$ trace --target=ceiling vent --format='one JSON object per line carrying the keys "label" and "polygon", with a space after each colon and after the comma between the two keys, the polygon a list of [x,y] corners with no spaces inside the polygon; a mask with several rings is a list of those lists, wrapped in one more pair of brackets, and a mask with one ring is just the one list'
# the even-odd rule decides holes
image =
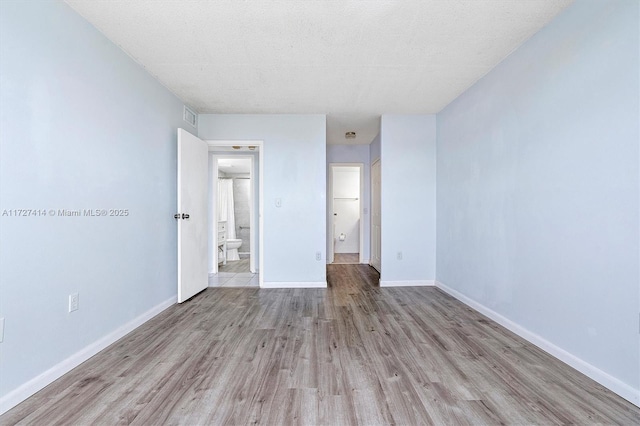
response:
{"label": "ceiling vent", "polygon": [[184,106],[183,119],[184,121],[188,123],[192,126],[197,128],[197,114],[192,110],[186,106]]}

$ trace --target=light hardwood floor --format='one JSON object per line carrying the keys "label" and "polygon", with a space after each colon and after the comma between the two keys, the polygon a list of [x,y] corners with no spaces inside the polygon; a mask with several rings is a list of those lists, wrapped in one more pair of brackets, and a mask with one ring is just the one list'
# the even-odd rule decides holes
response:
{"label": "light hardwood floor", "polygon": [[329,289],[262,289],[210,288],[186,303],[172,307],[1,417],[0,424],[54,425],[123,424],[157,425],[286,424],[396,424],[401,425],[522,424],[640,424],[640,410],[582,375],[435,288],[376,288],[378,274],[366,265],[328,265]]}

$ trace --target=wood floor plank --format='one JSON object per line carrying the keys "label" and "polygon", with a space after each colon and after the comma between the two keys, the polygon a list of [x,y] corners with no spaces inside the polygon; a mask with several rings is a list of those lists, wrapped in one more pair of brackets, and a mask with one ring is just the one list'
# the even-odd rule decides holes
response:
{"label": "wood floor plank", "polygon": [[183,304],[173,306],[0,417],[0,425],[49,425],[138,424],[142,425],[279,424],[321,425],[436,424],[474,425],[481,424],[612,424],[629,425],[640,424],[640,409],[436,288],[378,288],[378,272],[365,265],[328,264],[328,289],[306,289],[211,288]]}

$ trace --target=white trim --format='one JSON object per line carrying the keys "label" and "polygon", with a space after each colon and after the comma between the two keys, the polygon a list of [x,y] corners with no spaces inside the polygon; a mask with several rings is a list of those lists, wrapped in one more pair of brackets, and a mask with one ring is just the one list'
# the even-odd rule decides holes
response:
{"label": "white trim", "polygon": [[258,190],[259,204],[258,208],[259,222],[259,260],[257,273],[259,273],[259,286],[263,286],[264,276],[264,213],[264,168],[265,170],[264,153],[265,148],[263,141],[259,141],[258,145],[260,150],[259,153],[259,186]]}
{"label": "white trim", "polygon": [[217,210],[218,188],[217,181],[219,176],[218,161],[219,159],[215,153],[212,156],[213,170],[209,184],[211,187],[208,191],[212,198],[208,200],[211,211],[209,212],[211,225],[210,224],[211,229],[209,229],[210,237],[213,241],[212,246],[213,253],[208,253],[208,259],[213,255],[213,267],[210,273],[217,274],[218,272],[219,255],[218,252],[219,249],[218,244],[218,214]]}
{"label": "white trim", "polygon": [[359,170],[360,174],[359,178],[360,188],[360,206],[359,229],[359,234],[360,239],[359,244],[359,263],[362,264],[364,257],[364,207],[365,209],[364,200],[364,163],[359,163]]}
{"label": "white trim", "polygon": [[0,398],[0,415],[14,407],[51,383],[123,337],[135,329],[173,305],[177,304],[177,296],[174,296],[169,299],[159,304],[91,344],[82,349],[39,375],[21,385],[17,388]]}
{"label": "white trim", "polygon": [[312,281],[304,282],[272,282],[274,281],[265,282],[263,281],[260,285],[261,288],[269,289],[288,288],[327,288],[327,281],[310,282]]}
{"label": "white trim", "polygon": [[328,224],[327,229],[327,243],[328,249],[326,258],[328,264],[334,263],[335,257],[335,247],[334,249],[335,241],[335,221],[333,213],[334,213],[333,190],[333,166],[330,162],[328,169],[328,179],[329,181],[327,190],[328,192],[327,196],[328,206],[326,213],[327,215],[327,220]]}
{"label": "white trim", "polygon": [[250,258],[250,272],[256,274],[256,260],[255,239],[256,241],[255,222],[256,213],[255,210],[256,191],[255,178],[255,157],[250,155],[250,221],[249,219],[250,227],[250,233],[249,238],[250,250],[249,254]]}
{"label": "white trim", "polygon": [[[374,248],[374,229],[373,210],[375,194],[374,196],[373,172],[374,168],[377,164],[380,164],[380,187],[377,196],[380,199],[380,211],[382,206],[382,176],[381,159],[379,158],[371,162],[369,172],[369,185],[370,190],[369,197],[369,236],[369,255],[370,253],[369,265],[381,273],[382,266],[381,265],[382,260],[380,257],[380,264],[377,265],[373,264]],[[382,223],[380,223],[380,239],[375,241],[381,248],[382,244],[382,237],[381,233]],[[381,250],[380,248],[380,255],[382,258]],[[381,215],[381,211],[377,212]]]}
{"label": "white trim", "polygon": [[435,280],[414,280],[398,281],[394,281],[380,280],[380,287],[396,287],[419,286],[435,286]]}
{"label": "white trim", "polygon": [[539,348],[584,374],[635,405],[640,406],[640,391],[592,365],[520,325],[487,307],[438,281],[436,281],[436,286],[443,291],[470,307],[491,319]]}

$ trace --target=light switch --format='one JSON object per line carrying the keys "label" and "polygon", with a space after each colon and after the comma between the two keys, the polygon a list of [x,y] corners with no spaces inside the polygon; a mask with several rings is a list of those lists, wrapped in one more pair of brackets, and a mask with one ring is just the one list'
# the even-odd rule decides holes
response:
{"label": "light switch", "polygon": [[282,203],[281,198],[276,198],[275,201],[275,205],[277,208],[281,207]]}

